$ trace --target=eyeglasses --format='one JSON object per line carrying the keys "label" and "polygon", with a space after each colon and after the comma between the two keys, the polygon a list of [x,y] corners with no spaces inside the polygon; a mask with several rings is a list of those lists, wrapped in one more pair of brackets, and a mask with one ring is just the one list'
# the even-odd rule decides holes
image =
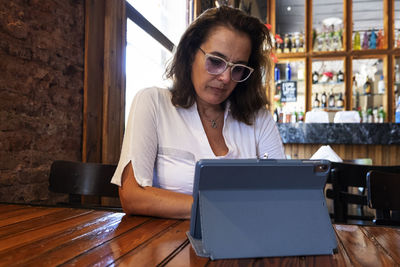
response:
{"label": "eyeglasses", "polygon": [[236,82],[242,82],[248,79],[251,74],[254,70],[254,69],[245,65],[241,64],[236,64],[229,62],[222,58],[218,56],[210,54],[205,52],[199,47],[199,50],[202,51],[205,56],[205,67],[208,73],[214,75],[218,75],[222,73],[229,67],[231,67],[231,79]]}

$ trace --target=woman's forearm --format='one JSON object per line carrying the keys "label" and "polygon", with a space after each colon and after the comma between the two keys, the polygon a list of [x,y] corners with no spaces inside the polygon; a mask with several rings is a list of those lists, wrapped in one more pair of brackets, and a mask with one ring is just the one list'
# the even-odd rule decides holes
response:
{"label": "woman's forearm", "polygon": [[136,181],[131,164],[130,162],[126,167],[122,175],[122,185],[120,188],[120,198],[123,209],[128,214],[152,216],[168,218],[189,219],[193,200],[192,196],[163,189],[152,187],[141,187]]}

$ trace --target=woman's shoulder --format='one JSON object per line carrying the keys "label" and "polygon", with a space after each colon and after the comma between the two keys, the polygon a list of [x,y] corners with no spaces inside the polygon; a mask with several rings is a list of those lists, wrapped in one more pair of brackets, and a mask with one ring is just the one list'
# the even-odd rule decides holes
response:
{"label": "woman's shoulder", "polygon": [[169,98],[171,97],[171,93],[169,89],[158,87],[148,87],[138,91],[136,95],[141,98]]}

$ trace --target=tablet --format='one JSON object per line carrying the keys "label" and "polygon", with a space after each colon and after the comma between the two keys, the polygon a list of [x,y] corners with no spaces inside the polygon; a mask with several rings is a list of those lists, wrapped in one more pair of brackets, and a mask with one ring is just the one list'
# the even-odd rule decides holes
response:
{"label": "tablet", "polygon": [[190,226],[189,239],[197,255],[213,259],[280,256],[311,255],[332,254],[337,246],[336,239],[329,216],[323,191],[330,168],[330,162],[325,160],[284,160],[262,159],[205,159],[196,162],[193,195],[193,202]]}

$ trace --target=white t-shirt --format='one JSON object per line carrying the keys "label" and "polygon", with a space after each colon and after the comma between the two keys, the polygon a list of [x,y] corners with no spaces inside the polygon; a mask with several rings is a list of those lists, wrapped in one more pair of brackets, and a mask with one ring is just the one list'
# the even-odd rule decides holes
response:
{"label": "white t-shirt", "polygon": [[266,152],[269,158],[284,158],[284,150],[278,129],[270,114],[266,109],[262,109],[258,112],[253,125],[247,125],[232,118],[228,104],[224,114],[223,136],[229,151],[225,156],[215,156],[210,146],[198,113],[196,104],[187,109],[174,106],[171,102],[171,91],[153,87],[142,90],[136,94],[131,107],[124,138],[119,162],[111,182],[120,186],[122,171],[131,160],[136,180],[140,186],[152,186],[192,195],[195,164],[199,159],[225,158],[253,158],[262,157]]}

